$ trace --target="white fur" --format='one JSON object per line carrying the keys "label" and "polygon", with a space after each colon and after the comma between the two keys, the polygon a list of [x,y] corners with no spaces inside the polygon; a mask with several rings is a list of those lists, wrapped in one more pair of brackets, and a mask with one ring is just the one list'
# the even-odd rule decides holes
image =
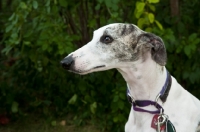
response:
{"label": "white fur", "polygon": [[[139,58],[138,60],[131,62],[121,62],[114,56],[113,51],[109,50],[110,47],[116,43],[106,45],[98,42],[101,36],[102,36],[104,31],[109,27],[118,26],[118,24],[112,24],[103,27],[95,31],[93,38],[88,44],[70,54],[75,58],[74,62],[73,72],[79,71],[79,74],[85,74],[93,72],[107,70],[112,68],[116,68],[120,72],[130,88],[130,92],[135,100],[150,100],[154,101],[157,95],[160,91],[165,82],[166,78],[166,68],[156,63],[152,58],[150,52],[145,54],[145,60]],[[200,101],[179,85],[174,77],[172,77],[172,83],[171,87],[166,103],[162,103],[159,99],[159,104],[163,107],[165,111],[164,113],[168,115],[170,120],[174,125],[177,132],[194,132],[197,130],[198,124],[200,121]],[[125,126],[125,132],[155,132],[156,130],[151,128],[151,123],[153,116],[152,114],[141,112],[136,112],[131,108],[129,117],[127,122]],[[135,26],[138,29],[135,31],[136,37],[140,34],[144,32]],[[128,45],[129,44],[125,42],[131,41],[127,38],[116,38],[120,39]],[[105,67],[93,69],[95,66],[105,65]],[[152,106],[148,107],[145,109],[152,110],[156,109]],[[127,52],[126,50],[125,48],[123,52]],[[127,53],[127,57],[129,54]]]}

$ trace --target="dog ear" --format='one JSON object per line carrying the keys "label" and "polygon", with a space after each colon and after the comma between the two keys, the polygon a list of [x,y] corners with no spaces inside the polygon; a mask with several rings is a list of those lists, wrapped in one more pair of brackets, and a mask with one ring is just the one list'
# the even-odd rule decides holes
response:
{"label": "dog ear", "polygon": [[147,42],[146,45],[147,47],[151,47],[151,55],[153,60],[160,65],[163,66],[165,65],[167,60],[167,56],[166,49],[164,43],[161,38],[151,33],[146,33],[142,35],[143,40],[142,38],[142,40]]}
{"label": "dog ear", "polygon": [[166,63],[167,59],[167,55],[165,46],[162,40],[162,39],[159,38],[155,38],[152,43],[153,47],[151,51],[152,56],[153,60],[154,60],[159,64],[162,66],[164,66]]}

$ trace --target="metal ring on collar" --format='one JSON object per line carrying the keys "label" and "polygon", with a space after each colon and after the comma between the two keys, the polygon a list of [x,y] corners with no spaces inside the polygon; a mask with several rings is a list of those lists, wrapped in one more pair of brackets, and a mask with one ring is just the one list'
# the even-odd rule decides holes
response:
{"label": "metal ring on collar", "polygon": [[135,99],[132,97],[130,93],[128,93],[126,94],[130,97],[132,102],[130,103],[135,103]]}
{"label": "metal ring on collar", "polygon": [[157,106],[158,102],[159,97],[160,99],[161,94],[159,93],[156,97],[155,102],[155,106]]}

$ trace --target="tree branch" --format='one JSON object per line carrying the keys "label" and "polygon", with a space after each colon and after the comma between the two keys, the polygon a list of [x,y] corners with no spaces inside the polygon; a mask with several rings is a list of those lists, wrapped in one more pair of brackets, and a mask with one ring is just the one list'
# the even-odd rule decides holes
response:
{"label": "tree branch", "polygon": [[170,0],[171,16],[174,17],[179,17],[179,0]]}

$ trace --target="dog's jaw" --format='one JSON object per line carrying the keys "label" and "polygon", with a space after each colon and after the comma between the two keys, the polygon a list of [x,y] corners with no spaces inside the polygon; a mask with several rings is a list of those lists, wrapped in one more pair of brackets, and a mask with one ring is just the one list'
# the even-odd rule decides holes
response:
{"label": "dog's jaw", "polygon": [[92,68],[88,70],[83,71],[83,70],[76,69],[72,69],[72,68],[69,70],[67,71],[71,72],[82,75],[84,75],[95,72],[101,71],[105,71],[106,70],[106,66],[104,65],[99,65],[101,66],[97,66]]}

